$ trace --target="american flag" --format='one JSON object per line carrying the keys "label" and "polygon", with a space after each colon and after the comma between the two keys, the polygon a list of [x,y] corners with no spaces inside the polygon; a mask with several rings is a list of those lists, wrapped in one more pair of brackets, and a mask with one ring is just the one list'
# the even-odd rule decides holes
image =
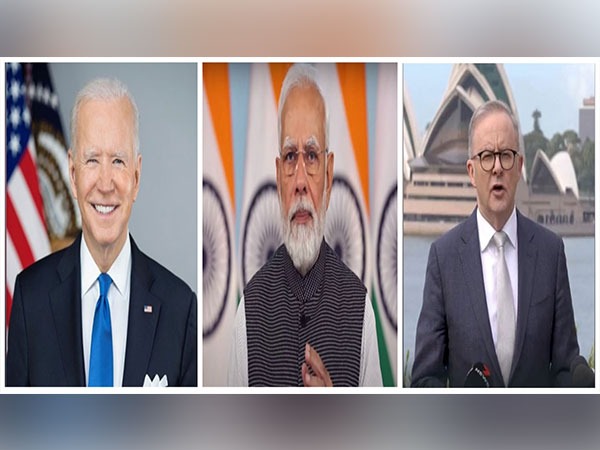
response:
{"label": "american flag", "polygon": [[58,96],[53,87],[49,65],[45,63],[29,63],[24,65],[26,89],[26,96],[31,115],[31,130],[35,144],[37,156],[37,166],[46,222],[46,226],[53,251],[69,245],[80,230],[80,223],[79,210],[70,190],[67,151],[68,147],[63,130],[59,108]]}
{"label": "american flag", "polygon": [[31,131],[31,115],[27,100],[23,66],[17,63],[8,63],[6,67],[6,178],[7,182],[6,193],[6,317],[8,326],[16,277],[19,272],[50,252],[50,245],[44,215],[44,209],[36,166],[36,150]]}

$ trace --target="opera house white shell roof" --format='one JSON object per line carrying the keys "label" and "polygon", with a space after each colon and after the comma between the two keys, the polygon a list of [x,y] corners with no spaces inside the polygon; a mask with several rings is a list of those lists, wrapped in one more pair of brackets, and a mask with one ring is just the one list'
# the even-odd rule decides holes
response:
{"label": "opera house white shell roof", "polygon": [[532,166],[530,186],[533,193],[565,194],[569,188],[577,199],[579,197],[579,191],[575,172],[571,157],[567,151],[562,151],[555,154],[550,160],[542,150],[537,150],[534,161]]}

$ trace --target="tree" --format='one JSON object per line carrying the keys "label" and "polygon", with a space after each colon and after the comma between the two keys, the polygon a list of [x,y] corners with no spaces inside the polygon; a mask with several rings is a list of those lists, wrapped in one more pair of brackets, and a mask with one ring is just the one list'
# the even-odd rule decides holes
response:
{"label": "tree", "polygon": [[552,137],[546,150],[546,153],[549,159],[550,159],[558,152],[566,150],[565,141],[563,135],[560,133],[556,132]]}
{"label": "tree", "polygon": [[576,168],[576,172],[580,193],[590,196],[594,196],[595,174],[594,170],[595,164],[595,144],[592,140],[586,139],[583,145],[580,153],[582,162],[581,167],[578,171]]}
{"label": "tree", "polygon": [[580,150],[580,145],[581,141],[577,133],[573,130],[566,130],[563,134],[563,139],[566,146],[567,151],[571,154]]}
{"label": "tree", "polygon": [[536,109],[532,114],[532,118],[534,119],[533,130],[523,136],[525,149],[526,171],[529,180],[531,176],[531,169],[535,155],[538,149],[544,151],[550,160],[558,152],[567,150],[570,154],[575,172],[580,193],[583,196],[594,196],[594,192],[595,175],[594,171],[595,163],[595,142],[588,139],[582,144],[577,132],[573,130],[566,130],[562,133],[556,132],[549,141],[545,136],[540,126],[539,120],[542,116],[541,112]]}

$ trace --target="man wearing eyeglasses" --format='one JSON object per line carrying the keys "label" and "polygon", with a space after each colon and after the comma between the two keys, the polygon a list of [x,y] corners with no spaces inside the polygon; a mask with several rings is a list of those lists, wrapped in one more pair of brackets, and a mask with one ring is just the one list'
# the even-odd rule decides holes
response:
{"label": "man wearing eyeglasses", "polygon": [[441,387],[486,386],[499,387],[570,386],[572,382],[571,365],[579,355],[563,242],[558,236],[523,216],[515,207],[515,196],[523,165],[523,154],[519,144],[518,124],[510,109],[501,101],[488,101],[478,108],[472,116],[469,128],[467,171],[477,194],[477,207],[469,218],[433,243],[430,250],[423,296],[423,304],[417,327],[415,360],[412,375],[412,385],[422,387]]}
{"label": "man wearing eyeglasses", "polygon": [[282,216],[284,241],[268,263],[257,272],[247,285],[235,319],[233,345],[227,384],[235,386],[382,386],[373,309],[361,280],[342,262],[324,240],[325,215],[329,202],[333,177],[334,154],[328,149],[328,133],[327,106],[313,67],[299,64],[291,67],[283,83],[279,105],[279,155],[276,159],[276,177]]}

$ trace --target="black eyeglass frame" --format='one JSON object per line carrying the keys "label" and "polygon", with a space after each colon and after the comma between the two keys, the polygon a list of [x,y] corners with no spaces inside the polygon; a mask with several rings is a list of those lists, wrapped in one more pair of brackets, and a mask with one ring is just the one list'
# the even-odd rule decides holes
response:
{"label": "black eyeglass frame", "polygon": [[[479,156],[480,167],[486,172],[491,172],[495,166],[496,158],[499,157],[500,163],[503,170],[511,170],[514,166],[517,156],[521,155],[515,150],[507,148],[500,151],[483,150],[470,158],[473,159]],[[508,152],[513,154],[512,161],[510,167],[505,167],[503,162],[502,155]],[[488,169],[484,167],[483,160],[484,154],[490,154],[494,157],[491,165]]]}

